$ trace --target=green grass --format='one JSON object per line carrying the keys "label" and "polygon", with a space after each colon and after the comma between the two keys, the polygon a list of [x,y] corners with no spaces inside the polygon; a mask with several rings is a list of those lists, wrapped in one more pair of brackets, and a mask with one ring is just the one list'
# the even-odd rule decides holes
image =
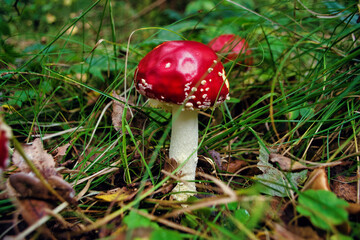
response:
{"label": "green grass", "polygon": [[[261,143],[294,160],[304,160],[319,164],[343,162],[338,166],[326,167],[329,183],[332,188],[337,176],[359,176],[359,167],[360,75],[359,64],[360,60],[358,10],[356,1],[190,1],[184,6],[173,0],[156,7],[151,0],[142,2],[101,0],[91,3],[73,0],[69,6],[65,2],[29,3],[6,1],[0,9],[8,14],[1,15],[0,52],[0,99],[4,118],[18,140],[24,143],[32,142],[37,135],[43,138],[44,148],[54,155],[57,148],[70,143],[65,155],[59,158],[57,164],[68,163],[61,169],[65,180],[73,185],[77,193],[83,192],[77,209],[68,209],[60,214],[72,224],[82,224],[82,229],[72,233],[100,237],[95,230],[99,230],[110,239],[118,234],[131,235],[131,231],[138,233],[141,226],[153,228],[144,233],[151,237],[163,229],[164,237],[200,239],[259,239],[265,236],[275,236],[278,232],[277,224],[286,225],[306,224],[317,230],[317,234],[323,237],[348,235],[355,238],[359,218],[353,215],[344,223],[353,226],[350,232],[344,233],[334,226],[323,233],[293,209],[290,219],[285,219],[282,212],[275,212],[270,206],[273,197],[261,194],[263,186],[255,177],[261,173],[256,166]],[[168,180],[161,171],[168,154],[171,114],[147,106],[146,99],[138,94],[133,85],[133,74],[138,62],[154,47],[163,41],[185,39],[207,43],[214,37],[224,33],[234,33],[246,38],[253,51],[254,63],[247,71],[231,62],[224,65],[230,84],[230,100],[214,111],[207,110],[205,115],[200,115],[200,166],[203,172],[228,185],[227,193],[235,193],[236,199],[224,193],[217,182],[203,175],[198,177],[201,195],[215,198],[193,199],[188,209],[167,201],[170,193],[155,192]],[[133,116],[122,121],[121,132],[115,129],[111,120],[113,90],[127,99],[127,111],[132,111]],[[95,198],[96,194],[121,187],[134,190],[140,189],[131,200],[120,204],[100,201]],[[204,156],[211,159],[210,150],[215,150],[226,161],[243,161],[245,167],[241,171],[228,173],[202,160]],[[0,200],[0,218],[11,219],[15,207],[9,200]],[[304,191],[303,186],[292,186],[295,194],[279,199],[281,206],[297,204],[297,195]],[[129,217],[139,221],[139,226],[128,226]],[[11,166],[4,174],[4,179],[14,172]],[[140,190],[148,187],[145,183],[152,184],[151,192]],[[15,235],[15,231],[8,223],[5,228]],[[356,189],[359,179],[352,182]],[[51,23],[51,15],[57,18]],[[355,202],[359,203],[358,191]]]}

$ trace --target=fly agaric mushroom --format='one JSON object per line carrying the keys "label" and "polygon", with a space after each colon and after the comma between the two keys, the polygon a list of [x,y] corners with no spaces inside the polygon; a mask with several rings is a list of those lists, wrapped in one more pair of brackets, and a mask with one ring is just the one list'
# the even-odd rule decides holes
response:
{"label": "fly agaric mushroom", "polygon": [[216,53],[204,44],[193,41],[169,41],[159,45],[151,51],[140,61],[135,73],[135,85],[137,90],[143,95],[150,98],[149,104],[154,107],[159,107],[172,112],[172,128],[169,152],[169,157],[174,159],[181,168],[179,173],[181,181],[175,187],[173,192],[182,192],[173,196],[175,199],[181,201],[185,200],[196,192],[195,181],[194,183],[197,163],[198,135],[198,109],[203,110],[220,105],[224,101],[229,97],[229,85],[223,65],[217,59]]}
{"label": "fly agaric mushroom", "polygon": [[238,57],[240,55],[245,54],[244,61],[244,62],[247,66],[252,65],[253,61],[252,57],[248,57],[250,56],[252,52],[249,48],[248,43],[242,38],[234,34],[223,34],[211,40],[208,44],[209,47],[213,49],[216,53],[223,54],[224,58],[223,62],[225,63],[229,61],[235,61]]}
{"label": "fly agaric mushroom", "polygon": [[5,124],[0,115],[0,174],[3,168],[4,169],[5,169],[8,163],[9,159],[9,141],[12,136],[12,132],[9,126]]}

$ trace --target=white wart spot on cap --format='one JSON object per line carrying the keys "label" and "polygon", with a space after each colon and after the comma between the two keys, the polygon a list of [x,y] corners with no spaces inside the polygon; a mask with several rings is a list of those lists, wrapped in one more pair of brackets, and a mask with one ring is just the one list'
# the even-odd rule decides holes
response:
{"label": "white wart spot on cap", "polygon": [[[141,79],[141,83],[140,81],[138,85],[140,89],[139,90],[143,91],[141,92],[146,92],[147,89],[152,89],[152,85],[147,83],[145,79]],[[144,93],[143,95],[145,95]]]}
{"label": "white wart spot on cap", "polygon": [[191,83],[189,82],[185,84],[184,92],[187,92],[190,88]]}
{"label": "white wart spot on cap", "polygon": [[189,108],[189,107],[193,107],[193,104],[189,102],[188,102],[184,105]]}

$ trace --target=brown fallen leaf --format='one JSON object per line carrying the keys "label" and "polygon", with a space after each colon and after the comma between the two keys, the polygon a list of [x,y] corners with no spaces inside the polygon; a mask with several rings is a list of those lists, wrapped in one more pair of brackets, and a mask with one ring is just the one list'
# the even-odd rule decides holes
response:
{"label": "brown fallen leaf", "polygon": [[289,225],[288,224],[287,229],[290,231],[297,237],[303,240],[307,239],[310,240],[317,240],[323,239],[322,237],[318,235],[318,234],[312,227],[308,226]]}
{"label": "brown fallen leaf", "polygon": [[211,160],[212,159],[219,169],[222,169],[222,159],[220,153],[214,150],[207,150],[207,152],[210,156]]}
{"label": "brown fallen leaf", "polygon": [[286,171],[296,171],[301,170],[308,169],[307,167],[300,163],[296,161],[292,161],[291,159],[280,154],[272,153],[270,153],[269,157],[269,161],[278,164],[281,170]]}
{"label": "brown fallen leaf", "polygon": [[56,148],[54,152],[57,154],[54,156],[55,162],[57,162],[61,159],[60,158],[66,155],[66,152],[69,147],[71,144],[70,142],[62,146],[60,146],[57,148]]}
{"label": "brown fallen leaf", "polygon": [[47,202],[42,200],[34,199],[28,198],[30,199],[18,199],[18,200],[16,205],[22,216],[26,222],[30,225],[45,216],[48,215],[48,211],[53,208],[50,203]]}
{"label": "brown fallen leaf", "polygon": [[328,179],[324,168],[318,168],[311,172],[311,173],[305,185],[303,190],[309,189],[320,190],[324,190],[331,191],[330,187],[328,183]]}
{"label": "brown fallen leaf", "polygon": [[172,158],[167,158],[165,161],[164,165],[164,169],[166,172],[170,172],[170,173],[174,171],[178,166],[178,164],[176,160]]}
{"label": "brown fallen leaf", "polygon": [[116,98],[120,100],[120,101],[113,100],[112,125],[113,123],[114,128],[121,133],[122,127],[122,120],[125,106],[124,102],[128,101],[127,102],[127,103],[130,107],[129,106],[126,110],[126,120],[129,124],[131,128],[132,134],[136,135],[138,134],[142,134],[144,129],[145,123],[148,117],[145,114],[133,107],[134,105],[133,101],[129,100],[124,99],[126,98],[121,97],[114,92],[113,95]]}
{"label": "brown fallen leaf", "polygon": [[[127,99],[124,98],[119,96],[114,90],[113,93],[113,97],[121,101],[112,100],[113,107],[112,116],[112,123],[116,131],[120,131],[121,134],[122,128],[122,121],[125,108],[125,106],[124,102],[127,102]],[[126,109],[126,121],[128,121],[131,119],[132,115],[130,111],[132,110],[130,109]]]}
{"label": "brown fallen leaf", "polygon": [[231,173],[235,173],[240,169],[248,165],[249,164],[245,161],[237,159],[233,159],[228,162],[224,163],[221,169],[222,170]]}
{"label": "brown fallen leaf", "polygon": [[[23,149],[28,159],[30,159],[33,163],[39,170],[44,176],[45,178],[49,176],[56,175],[57,175],[57,173],[55,169],[55,161],[54,161],[52,156],[43,149],[42,141],[38,138],[33,141],[32,145],[25,145],[24,144]],[[21,172],[26,173],[30,173],[31,171],[30,167],[27,164],[23,158],[18,151],[15,151],[12,157],[12,160],[15,165],[19,168]]]}
{"label": "brown fallen leaf", "polygon": [[[53,209],[55,207],[55,203],[59,200],[35,177],[27,173],[17,173],[10,176],[7,182],[7,189],[15,204],[26,222],[30,225],[32,224],[44,216],[48,214],[49,210]],[[71,204],[75,204],[76,202],[74,198],[75,192],[71,186],[71,185],[66,182],[58,176],[50,176],[48,179],[49,184],[66,200]]]}
{"label": "brown fallen leaf", "polygon": [[354,203],[349,203],[349,207],[348,205],[347,210],[349,213],[350,214],[355,215],[359,215],[360,213],[360,204]]}
{"label": "brown fallen leaf", "polygon": [[[75,192],[71,185],[62,179],[61,175],[56,172],[54,158],[44,150],[40,139],[35,139],[32,145],[27,145],[23,147],[23,151],[27,157],[34,165],[38,169],[40,173],[50,186],[50,188],[46,187],[43,182],[36,177],[20,154],[18,150],[15,151],[12,159],[14,164],[19,168],[20,172],[16,173],[10,175],[6,183],[8,192],[21,214],[29,225],[32,224],[45,215],[56,206],[60,196],[70,204],[76,205]],[[58,196],[52,195],[51,188],[57,192]]]}
{"label": "brown fallen leaf", "polygon": [[[178,164],[175,159],[171,158],[167,158],[165,161],[163,170],[166,172],[170,173],[174,171],[178,166]],[[174,180],[170,179],[163,185],[160,192],[164,194],[170,193],[175,186]],[[162,178],[163,180],[166,176],[167,178],[167,175],[163,175]]]}

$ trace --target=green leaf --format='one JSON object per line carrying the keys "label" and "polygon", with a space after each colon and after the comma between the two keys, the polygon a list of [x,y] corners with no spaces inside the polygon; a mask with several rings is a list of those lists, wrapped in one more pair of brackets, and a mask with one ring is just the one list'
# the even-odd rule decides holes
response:
{"label": "green leaf", "polygon": [[15,92],[13,96],[9,99],[8,104],[12,106],[18,105],[16,106],[21,107],[24,102],[35,98],[36,94],[36,92],[35,91],[31,89],[32,90],[20,90]]}
{"label": "green leaf", "polygon": [[200,12],[208,12],[214,9],[215,8],[215,4],[211,1],[199,0],[197,1],[193,1],[189,3],[186,7],[185,14],[187,15],[194,14]]}
{"label": "green leaf", "polygon": [[310,116],[314,114],[314,109],[313,109],[309,107],[303,107],[305,108],[301,108],[300,111],[300,115],[305,118]]}
{"label": "green leaf", "polygon": [[307,170],[291,173],[293,172],[283,172],[273,166],[269,161],[269,153],[266,147],[260,144],[260,150],[259,161],[257,167],[264,173],[254,177],[265,187],[260,191],[266,194],[273,196],[285,197],[289,195],[290,191],[294,191],[293,187],[297,189],[297,186],[305,181],[307,176]]}
{"label": "green leaf", "polygon": [[196,28],[196,29],[200,29],[205,28],[205,25],[194,20],[188,20],[186,21],[182,21],[178,23],[166,27],[166,29],[171,30],[169,31],[165,30],[161,30],[158,35],[158,38],[168,41],[169,40],[183,40],[180,36],[174,33],[175,32],[179,34],[181,34],[187,31],[190,31]]}
{"label": "green leaf", "polygon": [[353,239],[352,237],[340,234],[336,234],[338,235],[334,235],[330,237],[330,240],[353,240]]}
{"label": "green leaf", "polygon": [[197,216],[187,213],[185,213],[185,217],[181,219],[181,225],[187,226],[191,228],[195,228],[194,229],[198,227],[199,223],[199,218]]}
{"label": "green leaf", "polygon": [[168,239],[175,240],[179,240],[183,239],[180,233],[179,233],[175,231],[165,229],[161,228],[159,228],[155,230],[151,233],[150,239],[153,240],[170,240]]}
{"label": "green leaf", "polygon": [[10,35],[10,28],[8,24],[0,18],[0,36],[3,35]]}
{"label": "green leaf", "polygon": [[234,217],[242,223],[244,223],[244,224],[250,219],[250,215],[248,211],[245,209],[241,209],[243,208],[236,210],[234,212]]}
{"label": "green leaf", "polygon": [[[123,222],[127,225],[129,229],[135,229],[141,227],[150,227],[155,229],[159,227],[158,226],[157,223],[153,222],[149,219],[139,214],[134,211],[131,211],[128,215],[124,217]],[[138,211],[147,212],[146,210],[145,210],[140,210]]]}
{"label": "green leaf", "polygon": [[299,195],[299,204],[296,208],[299,213],[308,217],[309,217],[313,225],[325,230],[331,230],[331,226],[338,225],[348,220],[348,214],[345,208],[349,205],[345,200],[337,198],[337,196],[332,192],[324,190],[308,190]]}

